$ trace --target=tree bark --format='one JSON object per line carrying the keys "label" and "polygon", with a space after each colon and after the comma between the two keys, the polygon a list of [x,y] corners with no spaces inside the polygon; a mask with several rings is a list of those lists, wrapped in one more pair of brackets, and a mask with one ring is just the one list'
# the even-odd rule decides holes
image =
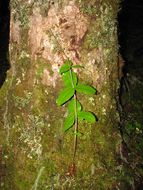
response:
{"label": "tree bark", "polygon": [[[73,0],[69,1],[27,1],[16,1],[11,1],[10,43],[10,53],[11,69],[8,74],[8,78],[1,90],[0,99],[1,118],[2,118],[0,134],[1,138],[2,159],[5,167],[5,173],[2,177],[3,183],[1,183],[3,189],[22,190],[71,189],[116,189],[119,185],[119,178],[117,157],[119,156],[119,146],[121,139],[117,128],[119,120],[116,100],[119,83],[118,78],[117,55],[117,45],[116,20],[118,8],[118,1],[108,0],[102,1],[98,0],[78,1]],[[93,86],[97,89],[97,95],[91,96],[79,96],[85,109],[94,112],[98,119],[96,123],[91,125],[84,122],[79,125],[79,130],[82,135],[78,137],[77,152],[74,167],[72,161],[74,136],[71,128],[68,132],[63,132],[63,122],[66,116],[67,112],[66,106],[60,107],[56,105],[56,99],[63,86],[59,72],[59,68],[68,57],[75,65],[78,64],[84,66],[84,69],[78,69],[77,73],[81,81]]]}

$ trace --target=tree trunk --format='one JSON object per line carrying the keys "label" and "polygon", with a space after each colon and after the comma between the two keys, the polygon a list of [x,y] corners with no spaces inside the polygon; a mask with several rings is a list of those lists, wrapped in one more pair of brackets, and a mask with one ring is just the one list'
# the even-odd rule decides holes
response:
{"label": "tree trunk", "polygon": [[[38,190],[61,189],[95,189],[99,190],[116,189],[119,185],[119,178],[117,158],[119,154],[120,135],[117,129],[119,118],[116,101],[118,86],[117,47],[116,20],[118,8],[118,0],[107,0],[103,1],[97,0],[79,1],[81,0],[61,1],[22,1],[13,0],[11,4],[10,43],[10,56],[11,68],[8,74],[7,80],[1,90],[0,99],[1,123],[0,137],[2,159],[1,164],[5,168],[5,172],[1,177],[1,185],[4,190]],[[77,150],[74,165],[72,161],[74,149],[74,142],[75,136],[72,128],[65,132],[63,130],[63,125],[67,112],[66,106],[59,106],[55,103],[59,93],[63,89],[63,84],[59,73],[59,69],[67,59],[71,60],[74,65],[79,64],[85,67],[76,71],[81,82],[94,86],[97,90],[97,94],[92,96],[78,95],[85,110],[94,112],[98,120],[95,124],[89,124],[85,122],[79,123],[79,130],[81,134],[78,137]]]}

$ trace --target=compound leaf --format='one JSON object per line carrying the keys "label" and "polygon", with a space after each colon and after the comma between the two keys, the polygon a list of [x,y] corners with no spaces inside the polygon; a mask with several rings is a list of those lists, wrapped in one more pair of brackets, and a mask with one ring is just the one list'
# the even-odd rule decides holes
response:
{"label": "compound leaf", "polygon": [[68,109],[70,113],[74,113],[75,111],[75,105],[76,107],[77,112],[78,112],[82,110],[82,106],[80,102],[78,100],[72,99],[69,104],[68,107]]}
{"label": "compound leaf", "polygon": [[65,73],[71,69],[72,63],[70,60],[66,60],[62,66],[61,66],[60,70],[60,74],[61,74]]}
{"label": "compound leaf", "polygon": [[64,82],[65,86],[69,86],[69,85],[73,87],[75,87],[77,85],[78,79],[76,73],[75,74],[72,70],[72,72],[68,71],[69,72],[64,73],[62,77],[62,78]]}
{"label": "compound leaf", "polygon": [[71,87],[67,87],[62,91],[61,91],[56,101],[56,102],[58,105],[62,105],[66,103],[74,94],[75,90]]}
{"label": "compound leaf", "polygon": [[96,116],[91,112],[82,111],[78,113],[78,119],[81,120],[86,120],[87,122],[94,123],[96,122]]}
{"label": "compound leaf", "polygon": [[96,89],[94,87],[87,85],[82,84],[78,84],[76,87],[76,91],[80,93],[82,93],[92,95],[96,93]]}
{"label": "compound leaf", "polygon": [[71,128],[74,124],[75,120],[74,115],[71,114],[70,116],[69,114],[65,120],[64,125],[64,131],[66,131]]}

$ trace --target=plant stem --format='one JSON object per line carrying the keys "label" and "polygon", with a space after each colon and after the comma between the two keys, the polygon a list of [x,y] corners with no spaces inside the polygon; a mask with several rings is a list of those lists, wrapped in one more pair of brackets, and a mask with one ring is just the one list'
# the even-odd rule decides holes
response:
{"label": "plant stem", "polygon": [[[74,164],[76,155],[77,147],[77,138],[78,126],[78,122],[77,107],[77,96],[75,91],[74,96],[74,103],[75,101],[74,108],[75,122],[74,127],[75,125],[74,132],[74,136],[75,134],[74,138],[73,153],[73,162]],[[70,72],[71,80],[73,88],[74,88],[73,78],[72,73],[73,72],[71,67]]]}
{"label": "plant stem", "polygon": [[77,138],[78,126],[78,122],[77,109],[77,97],[75,92],[74,97],[75,103],[74,107],[75,115],[75,122],[74,135],[75,135],[74,140],[74,146],[73,149],[74,147],[73,154],[73,163],[74,163],[76,155],[77,147]]}

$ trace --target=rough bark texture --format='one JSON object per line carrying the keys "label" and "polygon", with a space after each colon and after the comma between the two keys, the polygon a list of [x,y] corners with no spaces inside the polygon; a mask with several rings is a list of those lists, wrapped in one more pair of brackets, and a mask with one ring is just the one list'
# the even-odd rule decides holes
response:
{"label": "rough bark texture", "polygon": [[[7,80],[1,90],[0,97],[1,128],[0,133],[0,138],[2,161],[0,159],[0,164],[5,168],[4,173],[1,178],[1,188],[5,190],[38,190],[61,189],[95,189],[99,190],[116,189],[119,185],[120,178],[117,160],[120,141],[120,137],[116,127],[119,119],[116,102],[118,83],[117,52],[116,19],[118,6],[118,0],[99,0],[67,1],[63,0],[59,1],[51,1],[13,0],[11,3],[11,30],[10,41],[11,69]],[[56,98],[62,86],[62,83],[58,72],[60,67],[68,57],[75,64],[81,64],[86,68],[78,71],[80,79],[85,82],[96,87],[98,94],[92,97],[80,96],[86,110],[94,111],[99,121],[93,125],[89,125],[85,123],[80,125],[79,130],[84,134],[78,138],[78,147],[76,161],[76,176],[72,176],[68,175],[72,161],[73,147],[73,136],[71,131],[66,133],[63,132],[63,121],[66,115],[66,108],[56,106]]]}

